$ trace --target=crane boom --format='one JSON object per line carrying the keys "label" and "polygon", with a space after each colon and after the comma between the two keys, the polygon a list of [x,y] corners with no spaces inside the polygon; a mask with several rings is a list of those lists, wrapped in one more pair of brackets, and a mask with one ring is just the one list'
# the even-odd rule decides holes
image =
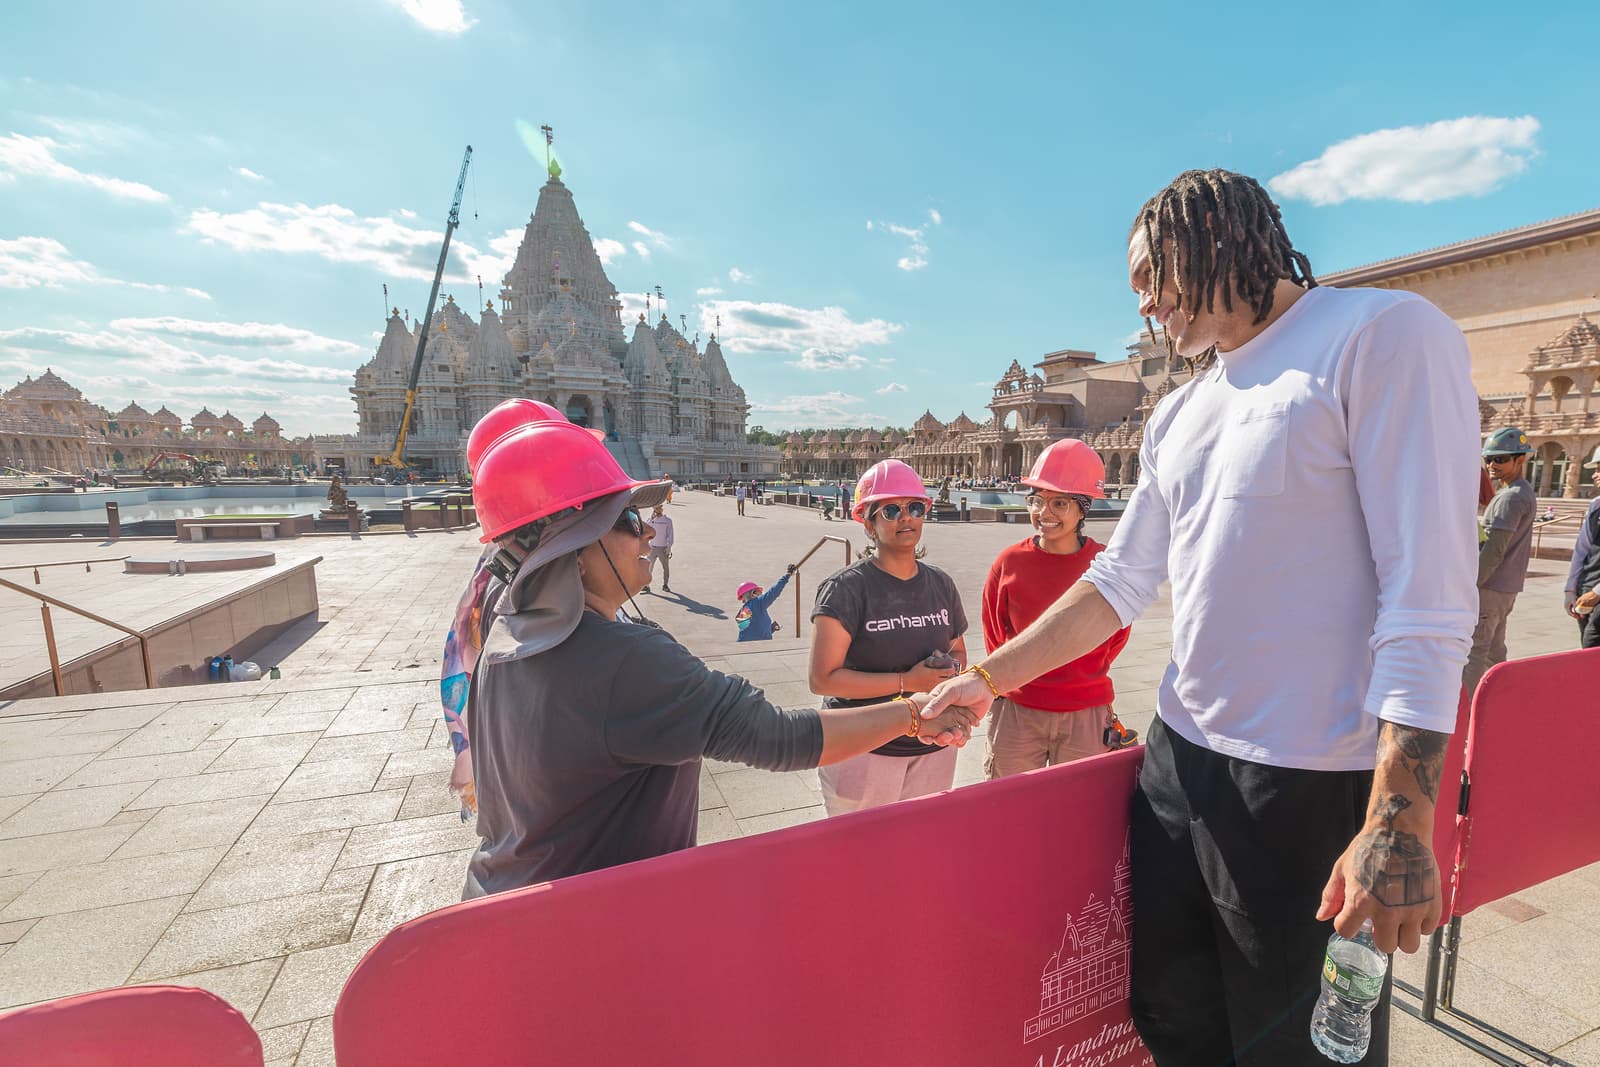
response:
{"label": "crane boom", "polygon": [[417,346],[405,395],[405,405],[396,435],[394,447],[390,455],[377,458],[376,464],[399,469],[404,467],[403,452],[414,408],[420,373],[423,366],[429,331],[453,233],[459,224],[459,213],[467,174],[473,150],[469,144],[465,150],[448,216],[439,258],[426,309],[418,335]]}

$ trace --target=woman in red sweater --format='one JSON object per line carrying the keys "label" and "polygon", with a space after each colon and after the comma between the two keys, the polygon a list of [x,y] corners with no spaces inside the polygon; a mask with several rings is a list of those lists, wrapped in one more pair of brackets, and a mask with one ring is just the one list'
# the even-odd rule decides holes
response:
{"label": "woman in red sweater", "polygon": [[[1082,533],[1091,498],[1103,498],[1104,465],[1095,451],[1082,441],[1066,438],[1045,449],[1021,484],[1029,488],[1027,503],[1034,536],[1002,551],[990,569],[983,591],[982,613],[985,642],[990,653],[1030,625],[1084,574],[1093,558],[1105,547]],[[1128,640],[1130,630],[1125,627],[1093,651],[997,698],[991,710],[986,770],[990,779],[1091,756],[1119,746],[1105,743],[1113,722],[1113,685],[1107,671]]]}

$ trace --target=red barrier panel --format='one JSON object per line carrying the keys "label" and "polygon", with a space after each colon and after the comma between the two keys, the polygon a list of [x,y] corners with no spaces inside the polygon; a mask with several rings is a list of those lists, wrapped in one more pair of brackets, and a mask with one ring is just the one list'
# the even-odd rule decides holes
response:
{"label": "red barrier panel", "polygon": [[791,829],[709,846],[443,909],[398,927],[369,951],[344,988],[333,1021],[340,1064],[480,1063],[678,1065],[736,1064],[1015,1065],[1019,1067],[1131,1067],[1152,1062],[1133,1030],[1127,1007],[1129,960],[1128,804],[1143,753],[1140,748]]}
{"label": "red barrier panel", "polygon": [[145,986],[106,990],[68,997],[0,1015],[0,1059],[9,1064],[26,1064],[30,1067],[262,1067],[263,1055],[259,1038],[245,1017],[219,996],[199,989],[174,986]]}
{"label": "red barrier panel", "polygon": [[1600,733],[1594,720],[1600,705],[1600,650],[1576,650],[1501,663],[1485,673],[1476,694],[1466,752],[1466,768],[1471,784],[1469,812],[1461,824],[1454,914],[1459,915],[1600,859],[1600,790],[1593,779],[1600,764]]}
{"label": "red barrier panel", "polygon": [[1453,865],[1457,850],[1460,790],[1471,711],[1470,694],[1463,688],[1458,704],[1458,713],[1455,727],[1447,746],[1440,779],[1439,794],[1436,802],[1434,839],[1432,845],[1440,876],[1439,881],[1443,899],[1440,923],[1445,923],[1451,917],[1455,887],[1453,873]]}

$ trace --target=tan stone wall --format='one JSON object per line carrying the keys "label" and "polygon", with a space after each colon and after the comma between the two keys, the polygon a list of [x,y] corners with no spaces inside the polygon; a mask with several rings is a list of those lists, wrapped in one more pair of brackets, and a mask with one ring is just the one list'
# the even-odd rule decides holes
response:
{"label": "tan stone wall", "polygon": [[1400,275],[1371,284],[1419,293],[1451,316],[1462,327],[1472,350],[1474,384],[1481,396],[1521,395],[1526,392],[1527,379],[1521,372],[1532,350],[1558,336],[1579,312],[1600,312],[1600,234],[1592,234],[1525,250],[1481,258],[1434,270]]}

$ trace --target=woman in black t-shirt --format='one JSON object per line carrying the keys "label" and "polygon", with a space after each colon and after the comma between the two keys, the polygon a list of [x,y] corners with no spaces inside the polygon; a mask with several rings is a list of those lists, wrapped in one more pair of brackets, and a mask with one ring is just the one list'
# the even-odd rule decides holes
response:
{"label": "woman in black t-shirt", "polygon": [[[871,546],[863,559],[831,576],[818,589],[814,609],[809,681],[812,691],[827,698],[825,707],[844,707],[869,704],[903,693],[925,692],[964,665],[967,621],[956,586],[945,572],[918,560],[921,532],[931,501],[917,472],[898,460],[886,460],[869,469],[857,485],[853,517],[864,525]],[[957,753],[906,737],[818,771],[829,816],[949,789],[953,785]]]}

